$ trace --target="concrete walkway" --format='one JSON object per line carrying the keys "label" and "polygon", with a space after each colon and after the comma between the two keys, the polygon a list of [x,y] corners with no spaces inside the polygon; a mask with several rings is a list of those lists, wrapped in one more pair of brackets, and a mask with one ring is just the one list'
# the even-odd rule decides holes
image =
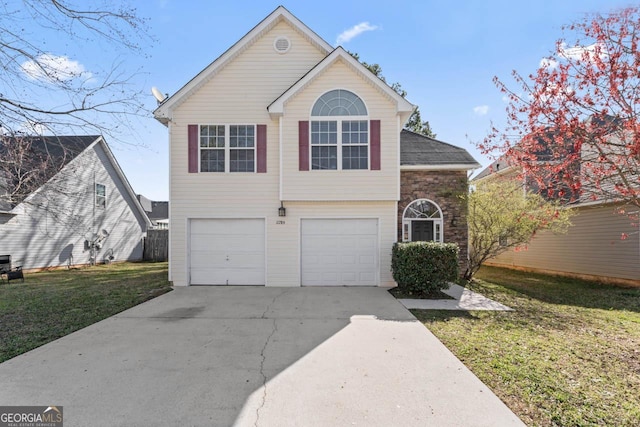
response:
{"label": "concrete walkway", "polygon": [[478,310],[501,311],[514,311],[511,308],[488,298],[480,294],[467,289],[456,284],[452,284],[448,290],[442,291],[455,299],[451,300],[443,299],[438,300],[422,299],[398,299],[407,309],[426,309],[449,310]]}
{"label": "concrete walkway", "polygon": [[386,290],[379,288],[275,288],[253,287],[183,287],[1,364],[0,369],[0,405],[63,405],[65,426],[354,426],[523,426],[521,421]]}

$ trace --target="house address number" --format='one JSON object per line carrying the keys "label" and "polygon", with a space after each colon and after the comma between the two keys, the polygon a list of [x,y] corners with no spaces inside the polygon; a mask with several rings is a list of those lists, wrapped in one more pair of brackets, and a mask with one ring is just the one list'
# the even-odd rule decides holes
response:
{"label": "house address number", "polygon": [[280,220],[276,221],[276,224],[279,225],[284,225],[285,223],[285,221],[283,220]]}

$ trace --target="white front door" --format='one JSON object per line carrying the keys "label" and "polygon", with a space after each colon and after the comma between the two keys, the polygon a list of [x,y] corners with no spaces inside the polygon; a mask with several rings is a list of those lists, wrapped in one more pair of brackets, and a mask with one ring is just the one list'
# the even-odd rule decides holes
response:
{"label": "white front door", "polygon": [[265,223],[263,219],[190,219],[189,234],[190,284],[195,285],[265,285]]}
{"label": "white front door", "polygon": [[303,286],[378,286],[378,219],[301,219],[301,281]]}

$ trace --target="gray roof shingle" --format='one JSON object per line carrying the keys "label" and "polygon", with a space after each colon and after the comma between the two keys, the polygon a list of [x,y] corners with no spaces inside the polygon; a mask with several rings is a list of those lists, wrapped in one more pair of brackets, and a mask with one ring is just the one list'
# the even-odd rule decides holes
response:
{"label": "gray roof shingle", "polygon": [[480,166],[478,162],[464,149],[411,131],[403,129],[400,136],[401,150],[401,166],[435,166],[458,165],[468,165],[472,169]]}

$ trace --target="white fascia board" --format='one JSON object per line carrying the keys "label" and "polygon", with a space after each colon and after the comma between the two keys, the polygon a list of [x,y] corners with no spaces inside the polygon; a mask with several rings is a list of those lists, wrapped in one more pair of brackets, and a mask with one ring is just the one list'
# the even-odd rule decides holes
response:
{"label": "white fascia board", "polygon": [[292,26],[296,28],[321,50],[326,54],[333,50],[332,46],[325,41],[286,9],[282,6],[278,6],[274,11],[251,30],[237,42],[192,79],[174,94],[160,104],[153,114],[157,120],[166,125],[171,118],[171,110],[185,99],[191,92],[195,90],[212,77],[223,67],[240,53],[267,29],[274,25],[282,19],[288,21]]}
{"label": "white fascia board", "polygon": [[272,118],[283,115],[284,111],[284,104],[293,96],[339,59],[343,60],[357,70],[374,85],[396,102],[396,112],[402,116],[406,116],[405,122],[417,107],[398,94],[389,86],[379,78],[372,73],[357,60],[339,46],[313,68],[304,76],[288,89],[269,105],[267,109]]}
{"label": "white fascia board", "polygon": [[403,171],[442,171],[446,170],[463,171],[475,170],[481,167],[481,165],[476,163],[477,164],[454,164],[432,165],[401,165],[400,170]]}
{"label": "white fascia board", "polygon": [[119,177],[133,201],[137,209],[144,219],[147,227],[151,227],[152,223],[149,218],[146,212],[137,198],[135,193],[124,173],[118,163],[116,159],[105,140],[101,136],[96,142],[88,148],[92,148],[96,143],[101,143],[104,150],[117,173]]}
{"label": "white fascia board", "polygon": [[508,166],[500,170],[493,172],[490,173],[490,174],[480,178],[475,177],[470,181],[480,182],[486,179],[495,177],[503,175],[511,171],[514,167],[515,166]]}

